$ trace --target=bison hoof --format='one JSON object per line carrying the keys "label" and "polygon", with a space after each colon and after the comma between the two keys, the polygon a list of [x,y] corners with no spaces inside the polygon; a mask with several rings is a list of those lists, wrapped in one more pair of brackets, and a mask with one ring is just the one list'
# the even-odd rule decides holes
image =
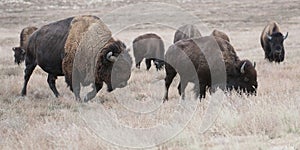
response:
{"label": "bison hoof", "polygon": [[91,98],[90,98],[87,96],[84,97],[84,102],[88,102]]}
{"label": "bison hoof", "polygon": [[164,104],[167,100],[168,102],[168,98],[164,98],[163,101]]}
{"label": "bison hoof", "polygon": [[21,91],[21,96],[26,96],[26,91],[24,90]]}
{"label": "bison hoof", "polygon": [[77,100],[75,101],[81,102],[81,98],[79,97],[74,98]]}
{"label": "bison hoof", "polygon": [[55,96],[57,99],[60,95],[61,94],[55,94]]}

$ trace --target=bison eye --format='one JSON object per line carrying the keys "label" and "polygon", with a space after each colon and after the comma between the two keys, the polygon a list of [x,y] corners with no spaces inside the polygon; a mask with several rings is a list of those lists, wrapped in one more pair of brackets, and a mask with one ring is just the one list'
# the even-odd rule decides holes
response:
{"label": "bison eye", "polygon": [[249,78],[245,77],[244,80],[246,82],[250,81],[249,80]]}

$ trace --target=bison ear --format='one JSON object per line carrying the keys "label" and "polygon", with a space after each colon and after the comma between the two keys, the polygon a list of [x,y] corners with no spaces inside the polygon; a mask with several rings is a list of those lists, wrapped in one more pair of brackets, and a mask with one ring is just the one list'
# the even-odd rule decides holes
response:
{"label": "bison ear", "polygon": [[284,41],[288,36],[288,31],[285,36],[283,36]]}
{"label": "bison ear", "polygon": [[111,62],[115,62],[117,59],[117,57],[115,56],[113,56],[113,52],[109,51],[111,52],[107,53],[106,58],[108,60]]}
{"label": "bison ear", "polygon": [[272,40],[272,36],[270,36],[267,32],[266,35],[269,41],[270,40],[271,41]]}

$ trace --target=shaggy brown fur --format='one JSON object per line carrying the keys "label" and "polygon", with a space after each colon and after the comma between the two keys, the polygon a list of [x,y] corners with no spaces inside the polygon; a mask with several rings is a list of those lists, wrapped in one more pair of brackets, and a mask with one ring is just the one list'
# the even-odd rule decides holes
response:
{"label": "shaggy brown fur", "polygon": [[149,34],[145,34],[141,35],[134,39],[133,44],[133,51],[137,68],[140,68],[140,64],[143,59],[145,58],[145,59],[147,70],[149,70],[151,66],[151,60],[153,60],[153,61],[156,66],[157,70],[159,70],[163,67],[164,63],[163,61],[164,59],[164,52],[165,52],[164,48],[164,44],[162,39],[157,35],[153,33],[147,33]]}
{"label": "shaggy brown fur", "polygon": [[[98,53],[97,57],[96,70],[96,76],[95,81],[96,83],[100,83],[105,82],[106,83],[108,87],[108,91],[112,91],[114,89],[118,87],[120,87],[123,85],[117,85],[122,82],[126,82],[129,78],[131,73],[132,59],[129,54],[126,48],[125,44],[120,41],[116,41],[112,39],[105,45],[105,47]],[[108,52],[113,52],[114,57],[115,55],[119,59],[115,62],[111,62],[107,60],[106,56]],[[114,70],[112,72],[112,69],[116,69]]]}
{"label": "shaggy brown fur", "polygon": [[174,39],[173,43],[175,43],[180,40],[185,39],[194,38],[198,38],[202,36],[200,32],[197,28],[196,26],[189,24],[185,25],[184,25],[178,28],[179,29],[175,32]]}
{"label": "shaggy brown fur", "polygon": [[227,34],[221,31],[215,29],[215,31],[214,29],[211,35],[213,35],[213,36],[221,38],[226,41],[230,42],[230,40]]}
{"label": "shaggy brown fur", "polygon": [[[83,16],[74,18],[71,24],[69,35],[65,45],[65,56],[62,64],[67,84],[68,84],[75,95],[76,99],[80,99],[80,83],[85,86],[93,83],[93,89],[85,98],[85,102],[95,97],[97,93],[102,87],[104,82],[106,83],[109,91],[111,91],[115,88],[120,87],[124,87],[126,83],[130,76],[130,70],[132,62],[131,58],[126,50],[126,46],[122,42],[114,40],[111,36],[111,32],[103,22],[98,18],[94,16]],[[117,71],[119,76],[114,79],[112,84],[111,76],[113,76],[112,72],[113,66],[117,63],[124,61],[125,58],[125,62],[122,63],[117,67],[121,67]],[[108,52],[112,52],[113,56],[118,58],[118,62],[112,62],[107,59]],[[126,58],[122,57],[124,52],[128,54]]]}
{"label": "shaggy brown fur", "polygon": [[[72,79],[72,75],[74,62],[76,53],[79,46],[85,34],[88,30],[91,25],[95,23],[101,24],[100,19],[94,16],[88,16],[90,15],[86,16],[78,16],[73,19],[71,23],[70,28],[69,34],[64,47],[65,51],[65,55],[62,62],[62,69],[65,76],[66,82],[70,87],[73,92]],[[107,27],[105,25],[105,31],[108,33],[104,33],[109,36],[109,39],[106,39],[105,43],[110,39],[111,35],[111,33]],[[75,65],[85,65],[86,61],[87,60],[79,60],[83,62],[82,63],[78,63]],[[94,56],[98,53],[92,54],[91,52],[93,51],[89,51],[86,55]],[[86,57],[80,56],[80,59],[91,59],[91,57]],[[80,70],[87,66],[75,66]],[[86,53],[80,53],[83,55]],[[92,37],[86,37],[89,38],[94,38]]]}
{"label": "shaggy brown fur", "polygon": [[270,21],[263,30],[261,36],[260,41],[261,39],[261,45],[265,53],[265,59],[267,59],[271,62],[274,61],[279,63],[283,61],[285,56],[285,52],[283,43],[286,38],[287,38],[288,34],[288,32],[284,37],[283,34],[282,34],[278,24],[274,21]]}
{"label": "shaggy brown fur", "polygon": [[32,33],[38,29],[39,28],[32,26],[28,26],[30,27],[27,27],[23,29],[22,30],[20,34],[20,46],[18,47],[13,47],[12,49],[14,52],[15,63],[19,64],[18,65],[23,62],[25,57],[24,57],[26,52],[28,41],[28,40]]}
{"label": "shaggy brown fur", "polygon": [[[166,92],[164,97],[164,101],[168,99],[168,90],[173,79],[178,72],[181,80],[178,89],[179,94],[183,93],[182,97],[184,98],[184,90],[188,82],[194,82],[196,86],[195,87],[196,95],[200,94],[200,98],[205,98],[206,88],[211,86],[211,71],[216,79],[223,78],[222,76],[218,77],[218,74],[222,74],[218,68],[214,68],[214,66],[220,66],[223,64],[219,64],[218,59],[221,59],[225,65],[226,73],[226,85],[228,89],[240,89],[245,92],[254,93],[256,92],[257,85],[256,72],[253,65],[250,61],[246,60],[241,61],[236,54],[234,49],[229,42],[217,37],[210,36],[206,37],[198,38],[194,39],[182,40],[170,46],[166,54],[165,59],[166,65],[165,63],[166,75],[165,82]],[[244,73],[241,72],[241,68],[244,63]],[[208,64],[208,58],[213,66],[210,67]],[[195,71],[191,70],[191,62],[194,67]],[[213,68],[216,70],[211,70]],[[221,49],[221,53],[219,52]]]}

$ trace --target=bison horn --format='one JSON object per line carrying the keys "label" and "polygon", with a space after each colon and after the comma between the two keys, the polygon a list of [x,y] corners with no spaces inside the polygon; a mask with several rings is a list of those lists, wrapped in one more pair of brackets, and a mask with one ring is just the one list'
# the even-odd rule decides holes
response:
{"label": "bison horn", "polygon": [[115,62],[117,59],[117,57],[113,56],[113,54],[114,53],[110,52],[106,55],[107,60],[112,61],[110,62]]}
{"label": "bison horn", "polygon": [[243,75],[245,72],[245,67],[246,63],[245,61],[241,67],[240,71]]}
{"label": "bison horn", "polygon": [[288,36],[288,31],[285,36],[283,36],[284,41]]}
{"label": "bison horn", "polygon": [[272,38],[272,36],[270,36],[267,32],[266,35],[269,40],[273,39]]}
{"label": "bison horn", "polygon": [[25,55],[25,50],[23,49],[21,49],[23,55],[24,53]]}
{"label": "bison horn", "polygon": [[255,69],[256,65],[256,62],[253,62],[253,66]]}

